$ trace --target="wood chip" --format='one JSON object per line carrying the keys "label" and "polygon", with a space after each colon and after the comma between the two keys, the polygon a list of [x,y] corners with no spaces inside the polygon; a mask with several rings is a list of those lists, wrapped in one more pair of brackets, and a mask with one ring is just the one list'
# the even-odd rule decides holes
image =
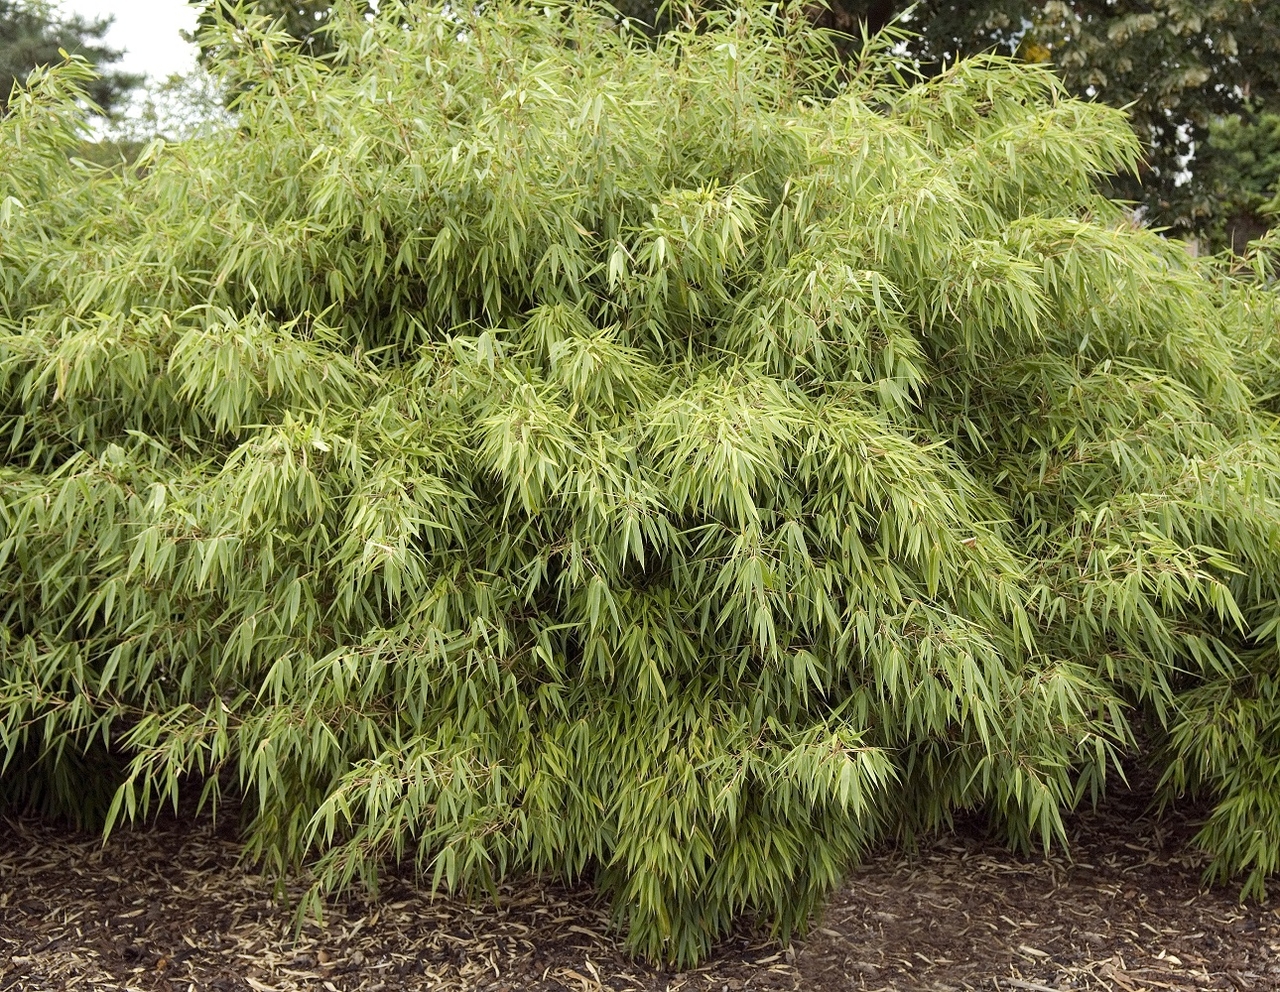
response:
{"label": "wood chip", "polygon": [[629,958],[606,905],[588,888],[567,888],[536,879],[500,886],[497,904],[432,898],[408,874],[388,877],[379,902],[352,896],[327,907],[324,926],[308,921],[296,932],[290,908],[307,888],[306,877],[289,880],[281,905],[271,901],[272,884],[241,863],[238,838],[206,821],[161,821],[145,830],[116,832],[108,842],[28,819],[0,822],[0,989],[172,992],[567,992],[753,992],[767,990],[878,992],[932,988],[1034,992],[1180,992],[1280,988],[1280,914],[1275,905],[1241,905],[1233,888],[1204,892],[1201,887],[1202,862],[1191,850],[1194,821],[1146,819],[1145,798],[1071,819],[1072,852],[1020,858],[992,843],[977,822],[910,854],[885,851],[871,856],[835,895],[809,938],[787,952],[749,927],[733,933],[698,969],[682,972],[647,967]]}

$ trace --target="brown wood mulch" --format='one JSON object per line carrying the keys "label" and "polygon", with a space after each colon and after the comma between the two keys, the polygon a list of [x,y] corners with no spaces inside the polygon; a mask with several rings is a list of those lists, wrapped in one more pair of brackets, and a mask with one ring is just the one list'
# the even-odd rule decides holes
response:
{"label": "brown wood mulch", "polygon": [[678,992],[748,992],[752,990],[1016,990],[1020,992],[1280,989],[1280,903],[1240,904],[1236,889],[1201,889],[1201,861],[1187,845],[1192,823],[1148,818],[1136,800],[1075,818],[1071,853],[1020,858],[964,828],[913,853],[882,852],[856,870],[806,939],[785,950],[745,930],[724,944],[704,966],[685,972],[656,970],[629,959],[609,928],[607,909],[588,891],[535,883],[502,889],[498,906],[431,898],[406,879],[392,879],[376,902],[355,900],[332,907],[321,925],[307,923],[296,940],[292,914],[272,901],[272,884],[238,862],[238,846],[225,827],[168,821],[101,840],[28,819],[0,820],[0,990],[47,990],[203,992],[213,990],[368,992],[421,989],[436,992]]}

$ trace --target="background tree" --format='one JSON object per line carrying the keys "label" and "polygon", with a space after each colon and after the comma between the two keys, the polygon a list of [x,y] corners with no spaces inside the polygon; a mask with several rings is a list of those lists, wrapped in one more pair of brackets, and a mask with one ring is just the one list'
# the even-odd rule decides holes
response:
{"label": "background tree", "polygon": [[86,85],[87,95],[108,114],[118,108],[129,92],[141,83],[143,77],[113,70],[109,67],[121,57],[122,52],[111,48],[103,41],[111,23],[110,18],[89,20],[77,15],[60,16],[50,3],[39,0],[0,0],[0,113],[5,108],[14,84],[23,82],[31,71],[40,66],[57,64],[63,61],[58,49],[84,57],[98,68],[99,77]]}
{"label": "background tree", "polygon": [[1230,246],[1236,253],[1244,253],[1249,242],[1265,233],[1272,223],[1280,198],[1280,114],[1247,112],[1228,116],[1211,123],[1207,146],[1197,157],[1215,185],[1207,192],[1213,199],[1212,222],[1205,232],[1212,246]]}
{"label": "background tree", "polygon": [[1056,63],[1074,92],[1128,108],[1140,138],[1149,149],[1148,167],[1134,180],[1117,183],[1117,193],[1143,203],[1149,219],[1184,233],[1211,228],[1224,222],[1222,192],[1234,179],[1218,170],[1223,158],[1206,153],[1211,127],[1224,116],[1236,115],[1248,126],[1257,114],[1280,112],[1280,4],[1258,0],[1165,0],[1152,2],[1093,0],[1086,3],[1047,3],[1031,12],[1032,25],[1018,47],[1024,58],[1045,57]]}

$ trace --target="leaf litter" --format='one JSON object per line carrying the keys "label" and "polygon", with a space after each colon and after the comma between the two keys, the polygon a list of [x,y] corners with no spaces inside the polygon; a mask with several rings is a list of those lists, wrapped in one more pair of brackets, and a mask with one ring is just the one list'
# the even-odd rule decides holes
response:
{"label": "leaf litter", "polygon": [[[627,955],[603,901],[589,891],[533,880],[499,887],[496,904],[432,897],[408,875],[390,876],[377,899],[347,898],[296,929],[294,915],[266,877],[241,862],[239,842],[226,822],[159,820],[144,829],[118,831],[107,840],[27,818],[0,820],[0,990],[84,990],[88,992],[247,992],[431,990],[435,992],[746,992],[750,990],[974,990],[1151,992],[1280,988],[1280,908],[1275,901],[1241,903],[1236,889],[1202,887],[1203,856],[1188,846],[1196,825],[1187,813],[1157,820],[1145,813],[1144,799],[1127,795],[1071,819],[1072,851],[1017,857],[967,823],[913,852],[881,851],[855,869],[806,938],[782,949],[763,933],[742,929],[696,970],[676,971],[647,967]],[[295,901],[305,889],[305,877],[285,886]]]}

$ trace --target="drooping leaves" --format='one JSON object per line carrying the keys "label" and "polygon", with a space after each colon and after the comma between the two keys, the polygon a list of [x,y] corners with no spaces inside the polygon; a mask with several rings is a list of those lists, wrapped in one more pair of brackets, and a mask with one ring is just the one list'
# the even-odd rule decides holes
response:
{"label": "drooping leaves", "polygon": [[941,825],[959,808],[981,809],[1020,845],[1062,836],[1062,811],[1099,790],[1127,756],[1156,765],[1172,798],[1195,789],[1217,803],[1202,838],[1223,874],[1247,871],[1251,890],[1278,867],[1275,635],[1280,597],[1280,443],[1269,407],[1276,392],[1274,295],[1127,225],[1094,182],[1135,162],[1138,147],[1119,112],[1069,99],[1049,71],[993,59],[963,62],[927,84],[895,81],[893,54],[871,47],[849,77],[801,10],[745,7],[654,41],[632,38],[586,7],[489,6],[474,15],[420,4],[369,20],[355,4],[333,15],[332,56],[318,59],[250,17],[209,38],[242,89],[234,128],[146,152],[132,168],[102,171],[75,161],[77,63],[35,79],[0,127],[0,746],[5,796],[117,822],[191,791],[243,799],[249,849],[278,871],[314,858],[320,894],[375,879],[388,860],[411,860],[436,885],[476,889],[520,871],[591,878],[609,894],[637,952],[690,963],[744,914],[792,934],[868,843]]}

